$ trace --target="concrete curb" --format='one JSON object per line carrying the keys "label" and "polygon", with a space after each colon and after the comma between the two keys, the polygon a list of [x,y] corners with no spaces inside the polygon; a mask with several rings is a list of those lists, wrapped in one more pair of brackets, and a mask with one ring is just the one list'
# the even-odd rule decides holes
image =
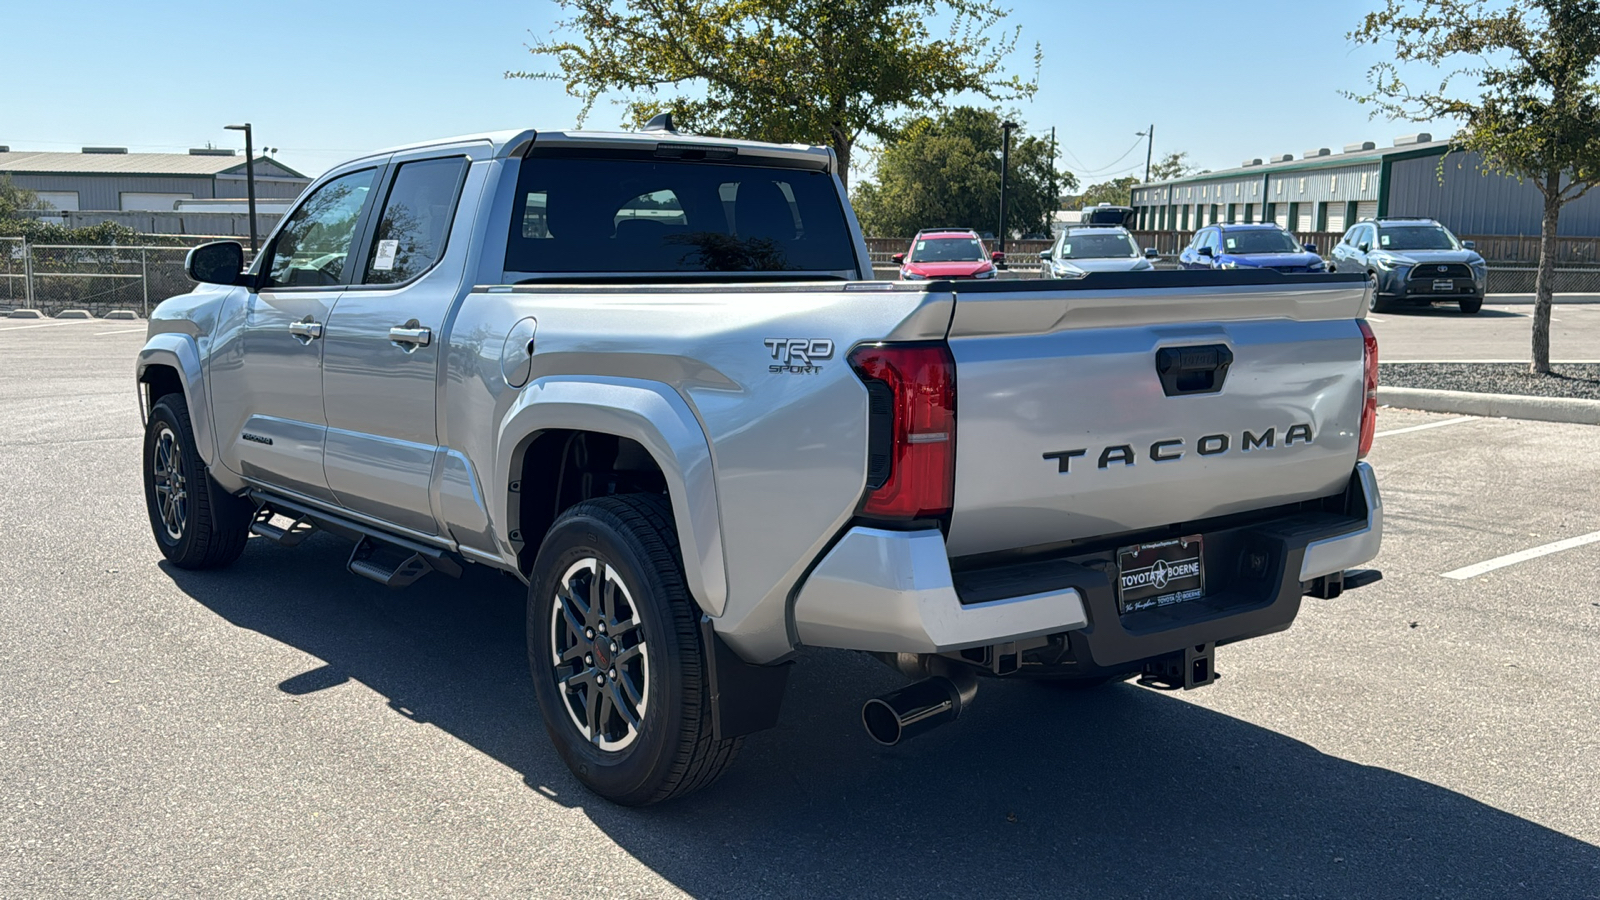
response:
{"label": "concrete curb", "polygon": [[55,314],[54,318],[59,319],[88,319],[93,318],[87,310],[79,309],[66,309],[60,311]]}
{"label": "concrete curb", "polygon": [[28,308],[13,309],[9,314],[7,318],[18,319],[39,319],[44,318],[43,314],[40,310]]}
{"label": "concrete curb", "polygon": [[[1501,294],[1489,293],[1485,299],[1485,305],[1534,305],[1535,295],[1528,293],[1509,293]],[[1553,306],[1587,305],[1600,304],[1600,294],[1584,293],[1556,293],[1553,298]]]}
{"label": "concrete curb", "polygon": [[1380,405],[1422,411],[1491,417],[1501,417],[1567,423],[1600,425],[1600,400],[1557,398],[1389,387],[1379,386],[1377,398]]}
{"label": "concrete curb", "polygon": [[106,313],[103,318],[107,320],[137,320],[139,317],[133,310],[117,309]]}

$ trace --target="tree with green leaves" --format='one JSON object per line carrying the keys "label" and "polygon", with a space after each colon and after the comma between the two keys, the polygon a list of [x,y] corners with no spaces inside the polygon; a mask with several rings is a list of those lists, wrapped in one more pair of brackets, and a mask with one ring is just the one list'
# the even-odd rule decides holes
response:
{"label": "tree with green leaves", "polygon": [[[841,178],[847,180],[854,147],[864,135],[885,142],[901,135],[900,122],[963,92],[1003,102],[1033,95],[1038,82],[1007,74],[1004,66],[1016,45],[1021,28],[1005,28],[1006,11],[993,0],[553,0],[571,16],[558,23],[553,38],[529,45],[533,54],[554,56],[561,72],[508,72],[506,77],[556,79],[585,103],[580,125],[603,95],[620,93],[628,123],[635,127],[668,110],[682,129],[700,134],[831,146],[838,158]],[[946,36],[933,38],[925,23],[933,16],[947,16],[951,22]]]}
{"label": "tree with green leaves", "polygon": [[1141,178],[1134,176],[1124,176],[1112,180],[1091,185],[1081,194],[1066,198],[1068,208],[1080,208],[1094,206],[1105,203],[1115,206],[1130,206],[1132,188],[1141,182]]}
{"label": "tree with green leaves", "polygon": [[[1003,134],[1001,114],[991,110],[960,106],[935,117],[926,117],[909,124],[902,136],[878,150],[874,180],[857,184],[851,199],[864,231],[871,236],[909,237],[922,228],[948,226],[995,232],[998,228]],[[1008,226],[1019,232],[1049,232],[1051,215],[1058,205],[1054,188],[1077,189],[1077,179],[1069,172],[1054,170],[1049,137],[1034,137],[1020,128],[1013,131],[1008,184]]]}
{"label": "tree with green leaves", "polygon": [[[1393,118],[1417,121],[1452,119],[1463,123],[1453,141],[1463,149],[1479,154],[1483,168],[1534,184],[1544,198],[1532,334],[1532,373],[1549,374],[1549,334],[1557,235],[1562,207],[1587,193],[1600,179],[1600,86],[1593,77],[1600,60],[1600,0],[1387,0],[1383,9],[1369,14],[1350,36],[1357,44],[1390,44],[1396,62],[1380,62],[1369,71],[1370,92],[1352,97]],[[1449,70],[1438,86],[1414,89],[1403,83],[1396,63],[1418,62]],[[1475,83],[1470,89],[1454,90],[1457,79]]]}
{"label": "tree with green leaves", "polygon": [[1189,154],[1185,151],[1173,151],[1154,163],[1151,167],[1151,181],[1160,181],[1178,178],[1196,173],[1197,169],[1189,161]]}
{"label": "tree with green leaves", "polygon": [[21,211],[39,209],[42,205],[37,195],[34,191],[16,185],[9,175],[0,175],[0,221],[12,221],[22,218]]}

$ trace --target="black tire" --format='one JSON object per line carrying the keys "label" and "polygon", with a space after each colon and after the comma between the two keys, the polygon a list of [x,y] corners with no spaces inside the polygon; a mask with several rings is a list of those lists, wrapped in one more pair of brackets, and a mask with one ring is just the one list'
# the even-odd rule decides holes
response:
{"label": "black tire", "polygon": [[198,452],[184,396],[171,393],[157,401],[151,410],[144,440],[143,465],[147,508],[153,533],[163,555],[176,566],[186,569],[220,568],[235,562],[244,550],[250,522],[250,504],[225,492],[214,482]]}
{"label": "black tire", "polygon": [[1390,308],[1390,303],[1378,294],[1379,281],[1376,272],[1369,272],[1367,280],[1369,295],[1369,311],[1376,313],[1388,312]]}
{"label": "black tire", "polygon": [[1479,313],[1485,298],[1479,297],[1474,298],[1464,298],[1459,301],[1459,306],[1460,310],[1463,314],[1472,315]]}
{"label": "black tire", "polygon": [[[743,738],[713,740],[706,649],[702,644],[698,611],[685,586],[675,529],[665,496],[634,494],[585,501],[563,512],[544,539],[532,572],[527,620],[529,660],[542,718],[556,750],[580,782],[599,795],[621,805],[644,806],[687,794],[713,783],[733,762]],[[599,581],[601,595],[575,598]],[[558,588],[574,600],[557,603]],[[599,630],[602,618],[612,624]]]}

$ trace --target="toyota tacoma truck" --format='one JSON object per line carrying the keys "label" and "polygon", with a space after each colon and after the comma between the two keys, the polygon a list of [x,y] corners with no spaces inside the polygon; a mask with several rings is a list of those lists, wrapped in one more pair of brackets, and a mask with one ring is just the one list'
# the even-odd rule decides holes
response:
{"label": "toyota tacoma truck", "polygon": [[160,551],[178,568],[226,567],[253,541],[293,546],[320,530],[350,541],[349,571],[393,587],[486,565],[527,584],[526,641],[539,709],[554,746],[582,784],[618,804],[651,804],[707,785],[731,764],[745,736],[775,724],[791,660],[807,646],[873,653],[915,681],[863,705],[862,724],[886,745],[959,717],[985,678],[1083,686],[1135,678],[1152,687],[1187,690],[1213,682],[1216,647],[1289,628],[1305,595],[1330,597],[1375,579],[1382,504],[1366,454],[1374,435],[1377,355],[1360,275],[1285,276],[1267,271],[1099,273],[1077,280],[878,282],[830,150],[688,136],[659,121],[636,134],[510,131],[377,152],[333,168],[310,186],[248,265],[237,242],[194,248],[185,263],[197,289],[159,304],[135,367],[145,426],[143,467],[150,522]]}

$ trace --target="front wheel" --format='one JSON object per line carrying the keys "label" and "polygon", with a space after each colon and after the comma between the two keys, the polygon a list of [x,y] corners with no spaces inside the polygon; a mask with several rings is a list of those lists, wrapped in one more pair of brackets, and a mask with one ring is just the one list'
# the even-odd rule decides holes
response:
{"label": "front wheel", "polygon": [[146,429],[143,465],[148,514],[157,544],[166,559],[184,569],[219,568],[233,563],[242,553],[247,539],[250,517],[248,504],[216,486],[198,452],[186,403],[181,395],[172,394],[161,398],[152,408]]}
{"label": "front wheel", "polygon": [[743,738],[713,739],[706,648],[701,641],[698,612],[686,589],[667,498],[637,493],[585,501],[563,512],[544,539],[532,575],[527,617],[529,659],[543,721],[556,749],[575,776],[593,792],[622,805],[643,806],[686,794],[710,784],[732,764]]}
{"label": "front wheel", "polygon": [[1369,272],[1367,279],[1368,300],[1369,311],[1379,313],[1388,311],[1389,306],[1388,302],[1381,298],[1378,292],[1379,288],[1379,280],[1376,272]]}
{"label": "front wheel", "polygon": [[1459,306],[1461,313],[1470,315],[1476,314],[1480,311],[1484,301],[1482,297],[1476,297],[1472,298],[1464,298],[1459,301]]}

